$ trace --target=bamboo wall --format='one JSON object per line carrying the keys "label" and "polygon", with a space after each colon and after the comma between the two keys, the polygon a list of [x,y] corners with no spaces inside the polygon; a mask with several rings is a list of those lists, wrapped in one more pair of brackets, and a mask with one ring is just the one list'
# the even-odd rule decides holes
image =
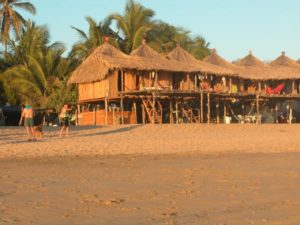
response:
{"label": "bamboo wall", "polygon": [[78,84],[79,100],[80,101],[96,99],[100,98],[104,98],[107,94],[109,90],[109,80],[107,79],[105,80],[104,80],[97,82],[82,84]]}

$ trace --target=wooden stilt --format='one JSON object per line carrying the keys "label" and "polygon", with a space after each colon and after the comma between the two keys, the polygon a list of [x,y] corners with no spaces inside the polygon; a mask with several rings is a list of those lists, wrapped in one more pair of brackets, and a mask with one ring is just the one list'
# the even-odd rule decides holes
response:
{"label": "wooden stilt", "polygon": [[203,115],[203,91],[201,91],[200,94],[200,123],[203,123],[204,122],[203,118],[204,120]]}
{"label": "wooden stilt", "polygon": [[146,115],[145,108],[143,104],[141,104],[142,110],[142,120],[143,124],[146,124]]}
{"label": "wooden stilt", "polygon": [[260,119],[259,104],[259,96],[257,93],[256,98],[256,118],[257,116],[256,123],[259,124],[260,123]]}
{"label": "wooden stilt", "polygon": [[207,123],[210,124],[210,93],[207,93]]}
{"label": "wooden stilt", "polygon": [[295,94],[296,93],[295,86],[295,80],[292,80],[292,94]]}
{"label": "wooden stilt", "polygon": [[121,112],[121,124],[124,124],[124,104],[123,99],[124,83],[124,72],[125,71],[121,70],[121,98],[120,102]]}
{"label": "wooden stilt", "polygon": [[258,85],[258,92],[261,93],[262,91],[261,82],[259,80]]}
{"label": "wooden stilt", "polygon": [[137,107],[136,100],[134,100],[133,105],[133,109],[135,117],[135,124],[137,124]]}
{"label": "wooden stilt", "polygon": [[96,125],[96,112],[97,114],[96,109],[96,104],[93,109],[94,113],[94,125]]}
{"label": "wooden stilt", "polygon": [[106,96],[105,99],[105,124],[108,125],[108,100]]}
{"label": "wooden stilt", "polygon": [[292,111],[291,102],[289,99],[288,103],[289,107],[289,124],[292,124],[292,120],[293,116]]}
{"label": "wooden stilt", "polygon": [[223,119],[224,123],[226,123],[227,109],[226,102],[224,101],[223,115]]}
{"label": "wooden stilt", "polygon": [[155,94],[153,91],[152,96],[152,101],[153,99],[152,106],[153,104],[152,117],[153,117],[152,124],[155,124],[155,110],[156,112],[155,107],[156,99],[155,98]]}
{"label": "wooden stilt", "polygon": [[115,125],[115,107],[113,107],[112,110],[112,125]]}
{"label": "wooden stilt", "polygon": [[170,97],[170,108],[169,106],[170,110],[170,117],[169,115],[170,124],[173,124],[174,123],[173,116],[173,109],[172,100]]}
{"label": "wooden stilt", "polygon": [[176,96],[176,106],[175,104],[176,110],[176,124],[180,123],[179,122],[179,118],[178,109],[178,99]]}
{"label": "wooden stilt", "polygon": [[216,105],[217,121],[217,124],[221,123],[220,122],[219,107],[219,100]]}

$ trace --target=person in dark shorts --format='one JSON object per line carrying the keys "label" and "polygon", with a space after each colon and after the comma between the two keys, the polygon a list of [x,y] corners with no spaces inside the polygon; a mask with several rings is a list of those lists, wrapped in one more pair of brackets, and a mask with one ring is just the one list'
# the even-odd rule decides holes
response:
{"label": "person in dark shorts", "polygon": [[69,135],[70,118],[70,109],[68,105],[66,104],[62,107],[61,111],[60,116],[61,125],[62,127],[60,131],[60,137],[62,137],[64,133],[66,137],[67,136]]}
{"label": "person in dark shorts", "polygon": [[20,127],[21,126],[24,118],[24,125],[26,129],[27,133],[27,140],[36,140],[35,136],[35,132],[33,126],[34,126],[33,119],[33,110],[31,106],[27,101],[24,108],[22,111],[21,118],[19,122]]}

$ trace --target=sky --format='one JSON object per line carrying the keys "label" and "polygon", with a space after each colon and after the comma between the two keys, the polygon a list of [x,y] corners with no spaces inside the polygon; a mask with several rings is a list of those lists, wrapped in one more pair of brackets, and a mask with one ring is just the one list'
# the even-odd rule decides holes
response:
{"label": "sky", "polygon": [[[183,27],[191,31],[191,35],[202,35],[210,44],[210,48],[216,48],[220,55],[230,61],[242,58],[251,50],[255,56],[265,61],[269,61],[278,57],[284,50],[288,56],[294,59],[300,59],[300,30],[299,26],[300,18],[300,0],[135,0],[148,8],[151,8],[156,12],[155,19],[164,21],[177,26]],[[37,7],[37,13],[33,18],[25,13],[24,17],[31,18],[38,24],[47,25],[50,31],[51,37],[51,41],[61,41],[70,49],[72,45],[80,40],[78,34],[70,27],[73,26],[87,31],[88,27],[84,18],[89,15],[98,21],[102,20],[111,13],[122,13],[126,4],[126,0],[28,0]]]}

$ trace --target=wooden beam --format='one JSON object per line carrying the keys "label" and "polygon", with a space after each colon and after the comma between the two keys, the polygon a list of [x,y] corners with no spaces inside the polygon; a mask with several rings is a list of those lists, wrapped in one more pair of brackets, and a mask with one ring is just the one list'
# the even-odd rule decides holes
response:
{"label": "wooden beam", "polygon": [[256,122],[258,125],[260,121],[259,120],[259,113],[260,115],[259,110],[260,110],[259,107],[259,96],[257,93],[256,98],[256,115],[257,119]]}
{"label": "wooden beam", "polygon": [[108,125],[108,100],[106,96],[105,99],[105,124]]}
{"label": "wooden beam", "polygon": [[223,114],[223,123],[226,123],[227,110],[226,101],[224,101],[224,105],[223,112],[224,116]]}
{"label": "wooden beam", "polygon": [[199,119],[200,123],[203,123],[204,122],[203,118],[204,120],[203,115],[203,92],[201,89],[200,96],[200,121]]}
{"label": "wooden beam", "polygon": [[141,104],[142,110],[142,121],[144,125],[146,122],[146,115],[145,108],[143,104]]}
{"label": "wooden beam", "polygon": [[120,101],[121,115],[121,124],[124,124],[124,104],[123,100],[124,84],[124,72],[125,71],[121,70],[121,97]]}
{"label": "wooden beam", "polygon": [[153,109],[152,110],[152,115],[153,119],[152,120],[152,124],[155,124],[155,113],[156,109],[155,105],[156,101],[155,94],[156,93],[152,92],[152,101],[153,99],[152,106]]}
{"label": "wooden beam", "polygon": [[135,117],[135,124],[139,123],[137,121],[137,108],[136,99],[134,99],[133,105],[133,109]]}
{"label": "wooden beam", "polygon": [[296,94],[295,85],[295,80],[292,80],[292,94]]}
{"label": "wooden beam", "polygon": [[96,106],[95,105],[93,109],[94,113],[94,125],[96,125],[96,112],[97,114],[96,110]]}
{"label": "wooden beam", "polygon": [[176,124],[180,123],[179,122],[179,118],[178,109],[178,98],[176,97],[175,107],[176,109]]}
{"label": "wooden beam", "polygon": [[210,94],[208,91],[207,96],[207,123],[210,124]]}
{"label": "wooden beam", "polygon": [[169,104],[170,112],[170,117],[169,115],[170,124],[173,124],[174,123],[173,114],[173,109],[172,98],[170,98],[170,103],[169,101],[170,105]]}
{"label": "wooden beam", "polygon": [[219,107],[219,100],[216,105],[217,121],[217,124],[221,123],[220,122]]}

